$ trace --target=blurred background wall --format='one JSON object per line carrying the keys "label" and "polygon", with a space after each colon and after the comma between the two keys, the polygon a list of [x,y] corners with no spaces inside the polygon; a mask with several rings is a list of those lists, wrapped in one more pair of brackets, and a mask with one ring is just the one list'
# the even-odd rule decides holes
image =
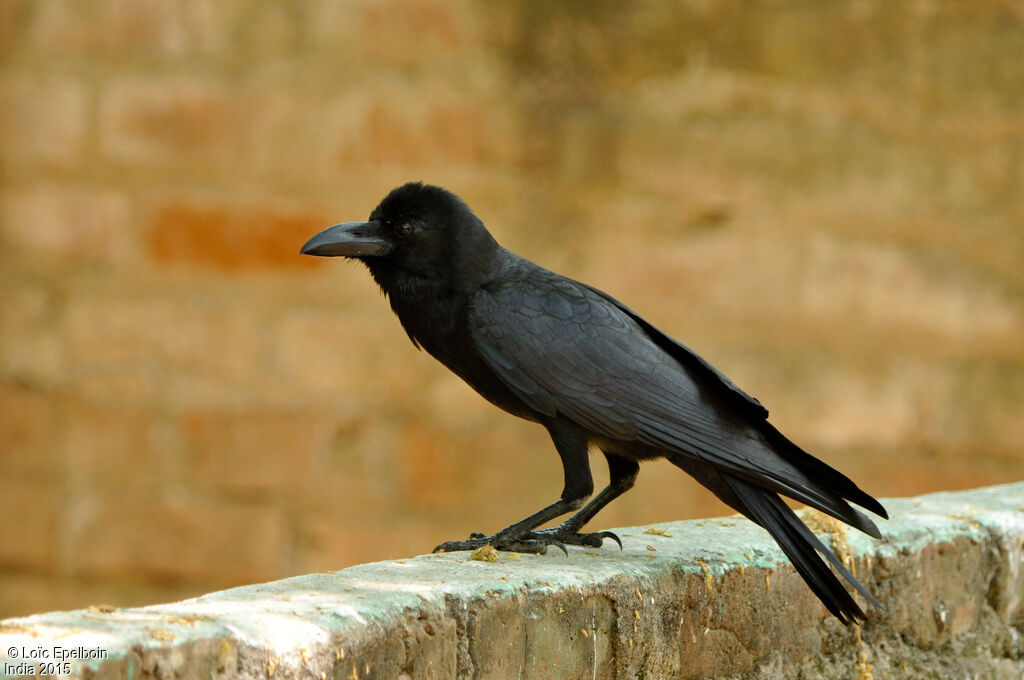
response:
{"label": "blurred background wall", "polygon": [[[543,429],[502,414],[413,347],[361,266],[297,256],[306,237],[334,222],[364,218],[390,187],[411,179],[440,184],[465,197],[504,245],[551,268],[604,288],[707,357],[768,406],[776,426],[877,495],[901,495],[1021,480],[1024,474],[1024,9],[1020,2],[842,2],[512,1],[2,0],[0,15],[0,616],[89,605],[150,603],[228,586],[428,551],[441,541],[499,528],[553,500],[560,491],[560,465]],[[600,528],[724,513],[727,509],[669,465],[644,466],[637,488],[597,518]]]}

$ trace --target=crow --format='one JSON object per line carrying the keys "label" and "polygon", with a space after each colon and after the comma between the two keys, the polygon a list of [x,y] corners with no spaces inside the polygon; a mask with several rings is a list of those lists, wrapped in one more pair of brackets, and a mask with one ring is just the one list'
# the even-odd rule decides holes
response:
{"label": "crow", "polygon": [[[487,544],[501,550],[542,553],[551,545],[600,546],[606,538],[623,544],[613,532],[580,533],[601,508],[633,486],[641,461],[663,457],[692,476],[725,503],[768,531],[827,610],[845,624],[867,619],[865,613],[829,567],[829,563],[872,605],[882,607],[783,501],[779,494],[811,506],[878,539],[878,527],[847,500],[887,519],[886,509],[847,477],[794,444],[767,421],[768,411],[703,358],[662,332],[624,304],[596,288],[552,272],[501,247],[470,208],[452,192],[422,183],[409,183],[393,189],[370,214],[368,221],[337,224],[314,235],[301,249],[302,255],[351,257],[362,262],[389,301],[414,346],[428,352],[495,406],[546,428],[562,461],[564,489],[555,502],[490,536],[472,534],[468,540],[442,543],[434,551],[472,550]],[[604,453],[611,482],[586,504],[594,489],[588,454],[591,445]],[[570,512],[575,512],[554,528],[537,528]]]}

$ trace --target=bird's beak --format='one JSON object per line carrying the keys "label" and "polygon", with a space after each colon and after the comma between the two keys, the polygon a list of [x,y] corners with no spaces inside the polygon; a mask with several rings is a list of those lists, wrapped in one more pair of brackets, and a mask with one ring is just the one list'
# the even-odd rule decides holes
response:
{"label": "bird's beak", "polygon": [[307,255],[326,256],[362,257],[386,255],[390,247],[389,243],[383,236],[381,223],[377,221],[351,222],[334,225],[316,234],[305,243],[300,252]]}

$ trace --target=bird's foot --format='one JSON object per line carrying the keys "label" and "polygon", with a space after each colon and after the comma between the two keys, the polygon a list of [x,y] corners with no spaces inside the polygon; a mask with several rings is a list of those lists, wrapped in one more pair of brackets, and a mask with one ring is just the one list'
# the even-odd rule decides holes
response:
{"label": "bird's foot", "polygon": [[553,545],[561,550],[567,555],[566,545],[574,545],[586,547],[601,547],[605,539],[610,539],[616,542],[621,550],[623,546],[620,538],[614,533],[610,531],[587,533],[580,533],[574,527],[563,524],[553,528],[516,533],[502,531],[490,537],[478,532],[471,533],[469,539],[462,541],[451,541],[443,543],[434,548],[433,552],[473,551],[485,545],[489,545],[498,550],[528,553],[545,554],[548,547]]}
{"label": "bird's foot", "polygon": [[463,541],[451,541],[443,543],[434,548],[433,553],[444,552],[469,551],[475,550],[485,545],[489,545],[498,550],[512,552],[517,552],[539,554],[545,554],[549,545],[553,545],[567,554],[565,546],[558,536],[545,534],[541,532],[529,532],[518,535],[498,533],[490,537],[480,533],[472,533],[468,539]]}
{"label": "bird's foot", "polygon": [[588,547],[601,547],[605,539],[610,539],[616,542],[621,550],[623,546],[619,537],[611,531],[604,531],[589,533],[581,533],[564,525],[557,527],[534,531],[527,535],[530,540],[543,540],[547,538],[553,538],[560,543],[568,545],[574,545]]}

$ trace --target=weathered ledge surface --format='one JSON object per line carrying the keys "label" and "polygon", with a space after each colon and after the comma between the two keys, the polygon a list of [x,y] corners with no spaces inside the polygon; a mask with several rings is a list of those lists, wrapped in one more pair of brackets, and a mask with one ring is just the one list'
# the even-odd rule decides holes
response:
{"label": "weathered ledge surface", "polygon": [[0,663],[8,677],[42,669],[83,678],[339,678],[651,678],[706,677],[771,678],[1024,677],[1024,482],[1002,486],[883,501],[894,519],[882,523],[883,540],[875,541],[817,515],[809,520],[886,607],[861,627],[845,628],[827,615],[765,532],[737,517],[619,529],[625,548],[570,549],[568,559],[556,550],[544,556],[501,554],[496,562],[473,561],[463,552],[360,565],[334,573],[309,575],[213,593],[178,603],[131,609],[56,612],[0,621]]}

